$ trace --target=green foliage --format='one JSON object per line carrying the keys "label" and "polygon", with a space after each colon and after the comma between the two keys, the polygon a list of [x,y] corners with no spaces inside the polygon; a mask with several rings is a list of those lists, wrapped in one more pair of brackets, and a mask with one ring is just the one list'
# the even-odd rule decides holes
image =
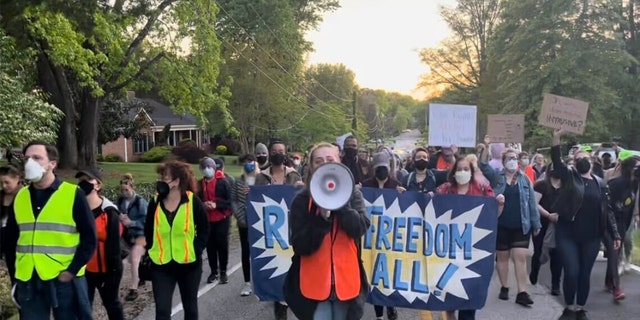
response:
{"label": "green foliage", "polygon": [[111,153],[106,155],[99,161],[110,162],[122,162],[123,160],[120,155],[113,153]]}
{"label": "green foliage", "polygon": [[166,124],[163,128],[163,129],[159,135],[157,142],[156,140],[156,145],[159,146],[166,146],[171,133],[171,124]]}
{"label": "green foliage", "polygon": [[221,155],[226,155],[227,153],[227,147],[224,145],[218,145],[216,148],[216,154]]}
{"label": "green foliage", "polygon": [[129,100],[121,99],[106,99],[100,109],[100,122],[98,128],[98,143],[103,144],[115,141],[122,135],[129,139],[135,139],[141,135],[141,130],[149,125],[147,122],[147,117],[139,117],[135,118],[130,115],[132,110],[138,110],[147,105],[140,100],[136,99]]}
{"label": "green foliage", "polygon": [[164,160],[172,154],[172,148],[169,146],[157,146],[152,148],[143,154],[140,159],[141,162],[154,163],[162,162]]}
{"label": "green foliage", "polygon": [[22,66],[27,65],[30,55],[21,57],[12,38],[8,37],[0,28],[0,146],[15,146],[24,144],[31,140],[43,140],[49,142],[55,142],[57,138],[58,121],[62,118],[63,114],[51,104],[45,102],[43,94],[28,86],[28,80],[22,72],[16,72],[16,70],[24,70]]}
{"label": "green foliage", "polygon": [[[136,193],[145,199],[151,199],[155,195],[156,191],[156,187],[155,183],[144,182],[146,183],[136,183],[135,185],[136,189]],[[105,185],[101,192],[101,195],[114,202],[121,196],[121,189],[119,185]]]}
{"label": "green foliage", "polygon": [[178,144],[178,146],[191,145],[197,146],[197,144],[195,140],[191,139],[182,139]]}
{"label": "green foliage", "polygon": [[172,149],[172,154],[176,156],[177,159],[191,164],[198,164],[202,158],[206,157],[207,153],[203,150],[195,145],[191,144],[184,144],[186,145],[177,146]]}
{"label": "green foliage", "polygon": [[9,319],[13,316],[18,315],[18,310],[11,298],[11,284],[8,272],[4,265],[0,267],[0,319]]}

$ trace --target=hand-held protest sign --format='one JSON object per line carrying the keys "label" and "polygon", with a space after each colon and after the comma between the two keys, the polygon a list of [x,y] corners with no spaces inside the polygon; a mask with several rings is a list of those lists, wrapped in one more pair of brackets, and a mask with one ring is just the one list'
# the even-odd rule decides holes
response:
{"label": "hand-held protest sign", "polygon": [[[491,277],[493,272],[497,221],[497,202],[494,198],[453,195],[438,195],[432,198],[423,193],[407,192],[400,194],[395,190],[363,188],[362,192],[371,226],[362,239],[362,258],[367,277],[371,285],[368,301],[373,304],[427,310],[479,309],[484,306]],[[252,187],[247,199],[247,217],[250,228],[249,235],[252,277],[255,295],[262,301],[283,301],[282,285],[290,266],[293,251],[289,244],[288,209],[297,189],[291,186]]]}
{"label": "hand-held protest sign", "polygon": [[590,103],[574,99],[545,93],[541,111],[538,120],[540,125],[551,128],[558,129],[562,129],[565,131],[583,135]]}
{"label": "hand-held protest sign", "polygon": [[524,114],[515,114],[511,115],[488,115],[488,125],[487,134],[490,138],[491,142],[500,143],[520,143],[524,142],[524,126],[525,118]]}
{"label": "hand-held protest sign", "polygon": [[429,104],[429,146],[438,146],[447,147],[454,145],[461,147],[475,147],[476,139],[476,118],[477,110],[476,106],[467,105],[433,104]]}

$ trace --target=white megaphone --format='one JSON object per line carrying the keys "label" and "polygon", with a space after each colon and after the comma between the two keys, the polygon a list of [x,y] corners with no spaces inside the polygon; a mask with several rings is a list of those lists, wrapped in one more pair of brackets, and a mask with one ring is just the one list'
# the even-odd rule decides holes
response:
{"label": "white megaphone", "polygon": [[317,167],[313,173],[309,182],[309,188],[311,196],[316,205],[325,210],[336,210],[342,208],[350,199],[355,189],[354,178],[349,168],[342,164],[333,162],[328,162]]}

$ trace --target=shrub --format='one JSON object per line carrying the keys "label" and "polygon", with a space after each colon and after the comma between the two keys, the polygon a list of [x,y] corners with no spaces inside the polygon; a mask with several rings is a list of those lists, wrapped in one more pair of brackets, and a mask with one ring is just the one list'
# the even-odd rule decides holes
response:
{"label": "shrub", "polygon": [[189,139],[182,139],[178,144],[178,146],[188,145],[192,145],[197,146],[197,144],[195,140]]}
{"label": "shrub", "polygon": [[218,145],[216,148],[216,154],[222,155],[226,155],[227,153],[227,147],[224,145]]}
{"label": "shrub", "polygon": [[104,156],[102,161],[105,162],[122,162],[122,159],[119,154],[111,153]]}
{"label": "shrub", "polygon": [[96,161],[99,162],[103,162],[104,160],[103,156],[101,155],[103,154],[97,154],[96,157]]}
{"label": "shrub", "polygon": [[222,138],[218,143],[218,145],[223,145],[227,148],[227,152],[224,154],[231,155],[239,155],[241,152],[242,147],[241,147],[240,143],[236,140],[228,138]]}
{"label": "shrub", "polygon": [[188,145],[184,145],[178,146],[173,148],[172,154],[176,156],[181,160],[193,164],[198,164],[202,158],[207,156],[207,153],[202,149],[194,145],[186,144]]}
{"label": "shrub", "polygon": [[[135,183],[136,193],[145,199],[149,200],[155,195],[156,191],[156,187],[155,183]],[[100,194],[115,203],[121,194],[121,190],[119,185],[105,185]]]}
{"label": "shrub", "polygon": [[12,301],[11,296],[11,285],[9,277],[8,272],[4,264],[0,268],[0,319],[8,319],[18,313],[18,309]]}
{"label": "shrub", "polygon": [[141,162],[155,163],[162,162],[167,156],[171,155],[172,148],[168,146],[158,146],[152,148],[143,154],[140,159]]}

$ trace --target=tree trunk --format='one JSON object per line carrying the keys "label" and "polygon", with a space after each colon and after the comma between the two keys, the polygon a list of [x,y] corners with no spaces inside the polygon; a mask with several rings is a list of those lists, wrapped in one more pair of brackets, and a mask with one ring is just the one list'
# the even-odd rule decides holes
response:
{"label": "tree trunk", "polygon": [[96,155],[98,148],[97,144],[98,138],[98,126],[100,115],[99,109],[100,99],[91,96],[90,92],[85,92],[82,101],[82,108],[79,132],[78,149],[79,152],[78,163],[79,168],[93,168],[97,166]]}
{"label": "tree trunk", "polygon": [[62,169],[75,169],[77,166],[78,155],[77,151],[76,128],[76,114],[72,92],[63,69],[59,67],[54,67],[52,63],[45,54],[40,54],[37,65],[39,81],[42,88],[49,96],[50,102],[63,112],[65,115],[61,121],[58,136],[58,146],[60,157],[58,163],[58,167]]}

